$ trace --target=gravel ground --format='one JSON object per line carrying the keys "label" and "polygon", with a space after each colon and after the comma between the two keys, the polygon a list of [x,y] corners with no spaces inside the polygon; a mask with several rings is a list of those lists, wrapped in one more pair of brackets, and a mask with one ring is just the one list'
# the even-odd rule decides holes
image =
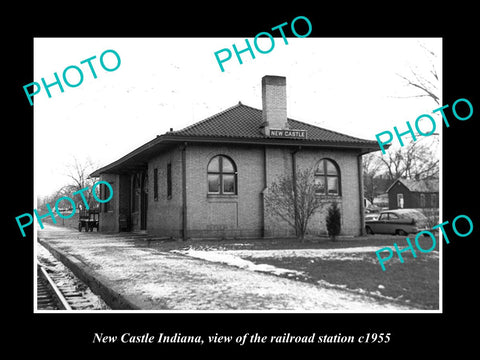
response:
{"label": "gravel ground", "polygon": [[139,237],[116,234],[87,233],[54,226],[45,225],[44,229],[38,231],[38,238],[46,242],[51,246],[77,258],[89,267],[108,279],[116,291],[134,298],[137,305],[146,310],[249,310],[309,311],[316,312],[397,312],[416,309],[393,302],[379,300],[368,296],[297,281],[236,266],[196,258],[176,252],[164,252],[149,246]]}

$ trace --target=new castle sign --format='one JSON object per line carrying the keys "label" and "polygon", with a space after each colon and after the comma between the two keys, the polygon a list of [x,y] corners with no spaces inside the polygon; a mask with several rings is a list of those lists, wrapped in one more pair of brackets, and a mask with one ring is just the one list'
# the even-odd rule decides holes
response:
{"label": "new castle sign", "polygon": [[269,134],[270,137],[283,138],[304,139],[308,138],[307,137],[307,132],[306,130],[286,129],[270,129]]}

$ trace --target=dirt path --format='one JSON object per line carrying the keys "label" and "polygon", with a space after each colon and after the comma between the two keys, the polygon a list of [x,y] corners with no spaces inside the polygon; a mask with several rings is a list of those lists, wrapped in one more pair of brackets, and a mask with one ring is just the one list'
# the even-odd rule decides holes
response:
{"label": "dirt path", "polygon": [[366,296],[354,294],[345,291],[325,288],[319,285],[315,285],[203,260],[172,252],[162,252],[149,246],[146,241],[128,235],[92,233],[80,233],[71,229],[45,225],[44,229],[38,231],[38,238],[51,246],[79,260],[89,268],[107,279],[116,292],[123,294],[134,300],[135,304],[142,309],[151,310],[283,310],[326,312],[336,311],[343,312],[393,312],[413,309],[392,302],[382,301]]}

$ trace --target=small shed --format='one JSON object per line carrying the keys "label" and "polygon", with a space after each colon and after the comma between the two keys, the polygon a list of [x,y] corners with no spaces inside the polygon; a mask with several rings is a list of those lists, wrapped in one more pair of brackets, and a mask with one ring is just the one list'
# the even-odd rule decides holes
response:
{"label": "small shed", "polygon": [[400,179],[396,179],[387,190],[389,205],[389,209],[410,208],[439,208],[439,179],[422,180]]}

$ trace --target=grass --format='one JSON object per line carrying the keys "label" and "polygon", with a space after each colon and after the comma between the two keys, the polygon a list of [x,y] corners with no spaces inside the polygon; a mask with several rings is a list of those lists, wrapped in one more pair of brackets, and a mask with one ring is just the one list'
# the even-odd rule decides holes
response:
{"label": "grass", "polygon": [[422,253],[423,257],[404,256],[405,263],[395,262],[386,264],[386,271],[382,271],[374,254],[364,254],[371,259],[358,260],[336,260],[295,257],[275,258],[262,258],[248,259],[256,263],[264,263],[280,267],[304,272],[307,276],[297,278],[299,280],[313,283],[317,283],[322,280],[330,284],[356,291],[360,289],[367,292],[393,298],[402,303],[411,305],[423,309],[438,309],[439,303],[439,285],[438,281],[439,275],[438,259]]}
{"label": "grass", "polygon": [[[400,249],[408,245],[404,236],[388,235],[370,235],[362,237],[341,237],[333,242],[328,237],[314,238],[308,239],[303,242],[290,238],[282,238],[266,239],[268,238],[252,239],[204,240],[172,241],[151,241],[147,243],[152,246],[158,247],[165,251],[192,248],[198,250],[216,249],[219,250],[260,250],[283,249],[331,249],[357,247],[382,246],[393,247],[395,242]],[[431,245],[426,236],[426,240],[420,239],[419,243],[424,249],[428,249]],[[414,242],[414,237],[410,236],[412,244]]]}
{"label": "grass", "polygon": [[[414,306],[421,309],[435,310],[439,308],[439,258],[431,253],[422,253],[417,250],[417,258],[413,257],[409,250],[401,254],[405,263],[400,262],[395,252],[391,260],[385,262],[386,271],[382,270],[375,253],[366,253],[350,254],[358,257],[359,260],[303,257],[298,256],[253,258],[246,256],[242,257],[257,264],[268,264],[278,267],[304,272],[306,276],[300,276],[295,280],[315,283],[330,284],[335,287],[340,287],[355,291],[367,292],[376,296],[393,298],[400,303]],[[334,242],[326,238],[311,239],[303,242],[292,239],[217,240],[204,240],[181,242],[164,242],[153,245],[165,251],[192,248],[196,250],[255,250],[300,249],[332,249],[369,246],[392,247],[395,242],[401,250],[408,245],[404,237],[400,236],[380,235],[372,235],[359,238],[341,238]],[[420,246],[424,249],[429,249],[432,243],[430,237],[418,239]],[[414,236],[409,237],[414,244]],[[438,250],[438,243],[435,249]]]}

